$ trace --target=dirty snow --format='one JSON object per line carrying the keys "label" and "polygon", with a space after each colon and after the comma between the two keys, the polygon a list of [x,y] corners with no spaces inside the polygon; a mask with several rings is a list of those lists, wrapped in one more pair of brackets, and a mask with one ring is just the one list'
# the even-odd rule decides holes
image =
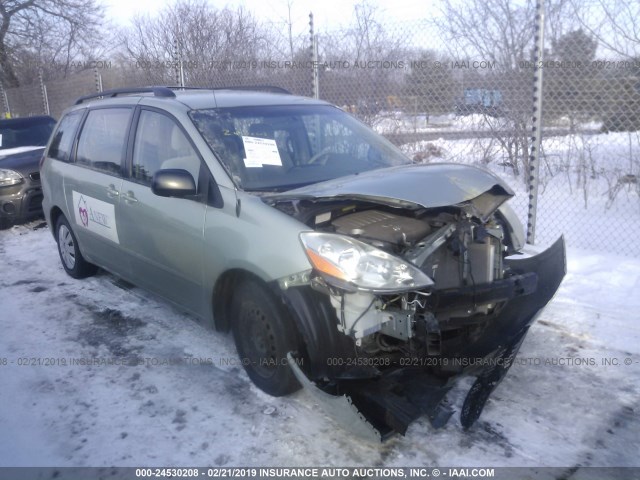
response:
{"label": "dirty snow", "polygon": [[[253,387],[241,367],[230,364],[236,357],[231,337],[208,330],[192,318],[167,303],[104,272],[86,280],[73,280],[63,272],[50,230],[39,221],[0,232],[0,466],[413,466],[436,465],[485,466],[638,466],[640,446],[640,330],[637,313],[640,309],[640,260],[571,249],[568,253],[568,274],[558,294],[533,327],[520,352],[520,359],[489,401],[480,421],[467,433],[459,425],[457,413],[445,428],[435,431],[424,418],[411,425],[406,437],[396,437],[382,445],[369,443],[349,434],[324,415],[308,393],[300,392],[285,398],[271,398]],[[70,359],[137,359],[141,365],[69,365]],[[451,405],[459,412],[468,381],[450,394]],[[603,359],[615,360],[619,365],[602,366]],[[596,363],[577,366],[578,360]]]}

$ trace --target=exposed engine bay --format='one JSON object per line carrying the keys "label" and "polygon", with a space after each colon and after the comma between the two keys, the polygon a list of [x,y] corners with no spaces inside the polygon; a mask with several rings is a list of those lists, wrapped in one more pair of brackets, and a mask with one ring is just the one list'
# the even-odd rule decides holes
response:
{"label": "exposed engine bay", "polygon": [[550,249],[533,257],[517,258],[522,240],[508,211],[498,207],[512,195],[495,187],[470,202],[427,208],[417,205],[402,206],[363,198],[287,199],[272,205],[306,224],[314,232],[302,232],[301,239],[314,270],[280,283],[284,299],[295,313],[308,351],[293,353],[311,360],[303,370],[291,362],[296,378],[318,398],[329,413],[360,434],[383,439],[395,432],[404,434],[412,420],[426,414],[435,428],[445,425],[453,412],[444,397],[461,376],[477,377],[461,410],[461,422],[466,429],[478,419],[488,397],[506,374],[530,326],[557,289],[565,273],[564,242],[560,238]]}
{"label": "exposed engine bay", "polygon": [[[424,216],[419,219],[401,216],[380,210],[366,210],[339,217],[330,224],[337,232],[357,238],[376,247],[398,254],[417,266],[434,281],[433,288],[426,291],[415,291],[387,297],[378,297],[370,293],[357,292],[330,296],[341,323],[338,329],[351,335],[360,343],[365,339],[370,348],[390,349],[388,336],[406,342],[424,330],[413,317],[420,311],[438,308],[431,299],[431,291],[487,284],[502,278],[504,273],[502,263],[504,233],[501,225],[496,222],[484,224],[466,217],[444,212]],[[448,311],[446,320],[469,317],[479,313],[488,314],[497,304],[488,302]]]}

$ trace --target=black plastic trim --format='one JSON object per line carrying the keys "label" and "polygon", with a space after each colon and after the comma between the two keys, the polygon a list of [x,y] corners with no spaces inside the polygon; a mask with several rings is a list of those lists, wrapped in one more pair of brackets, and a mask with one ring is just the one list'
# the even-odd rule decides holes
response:
{"label": "black plastic trim", "polygon": [[132,88],[123,88],[108,90],[102,92],[98,92],[80,97],[76,100],[74,104],[77,105],[81,104],[87,100],[104,97],[113,98],[117,97],[118,95],[122,95],[142,93],[153,93],[155,97],[168,98],[175,98],[175,93],[170,88],[164,87],[136,87]]}

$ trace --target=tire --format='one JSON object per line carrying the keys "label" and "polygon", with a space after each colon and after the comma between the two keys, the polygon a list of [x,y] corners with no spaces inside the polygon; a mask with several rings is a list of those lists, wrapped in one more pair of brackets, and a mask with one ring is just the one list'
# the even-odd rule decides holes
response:
{"label": "tire", "polygon": [[56,239],[59,253],[62,265],[68,275],[77,279],[85,278],[95,274],[97,270],[96,266],[86,261],[82,255],[79,249],[77,240],[66,218],[62,214],[56,225]]}
{"label": "tire", "polygon": [[295,325],[290,315],[273,294],[262,284],[254,280],[249,280],[239,284],[233,297],[232,314],[232,329],[237,349],[246,372],[255,385],[266,393],[277,397],[292,393],[302,388],[288,364],[286,356],[288,352],[300,352],[301,341]]}

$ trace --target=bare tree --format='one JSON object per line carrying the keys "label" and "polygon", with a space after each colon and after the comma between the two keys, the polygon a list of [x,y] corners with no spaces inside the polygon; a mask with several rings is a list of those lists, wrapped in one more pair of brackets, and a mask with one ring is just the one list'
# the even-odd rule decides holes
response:
{"label": "bare tree", "polygon": [[534,33],[535,6],[530,0],[523,3],[506,0],[473,0],[462,2],[451,0],[443,0],[440,15],[435,18],[434,22],[446,41],[450,54],[462,58],[479,56],[486,60],[495,61],[500,68],[506,70],[518,69],[521,61],[529,59]]}
{"label": "bare tree", "polygon": [[[471,59],[489,62],[493,65],[491,71],[463,79],[463,88],[499,92],[501,100],[500,115],[504,118],[498,122],[488,117],[496,112],[486,112],[485,121],[497,141],[507,153],[506,163],[510,165],[515,175],[528,171],[530,126],[533,97],[531,88],[533,70],[526,65],[532,58],[535,29],[536,8],[534,1],[515,2],[508,0],[470,0],[463,2],[452,0],[442,0],[440,14],[432,21],[446,44],[450,56],[464,61]],[[550,5],[547,13],[554,28],[560,31],[566,0],[561,0]]]}
{"label": "bare tree", "polygon": [[295,2],[292,0],[283,0],[284,7],[287,11],[283,15],[279,15],[278,18],[272,21],[267,20],[263,25],[269,39],[270,54],[273,60],[299,61],[300,57],[300,51],[308,45],[309,38],[308,11],[301,16],[294,13],[294,6]]}
{"label": "bare tree", "polygon": [[185,76],[189,85],[224,83],[240,84],[255,73],[251,62],[257,62],[261,54],[270,45],[265,31],[249,12],[242,7],[217,9],[204,0],[179,0],[165,7],[157,16],[139,16],[134,18],[132,27],[122,31],[120,36],[124,49],[121,58],[143,73],[146,81],[167,83],[173,74],[173,65],[177,53],[185,71]]}
{"label": "bare tree", "polygon": [[588,33],[596,37],[600,45],[614,53],[628,59],[640,59],[640,25],[637,20],[640,16],[640,2],[625,0],[591,0],[587,2],[583,0],[571,0],[572,12]]}
{"label": "bare tree", "polygon": [[103,8],[96,0],[0,0],[0,74],[5,87],[18,87],[21,82],[18,68],[26,59],[40,64],[58,62],[68,70],[69,64],[74,57],[91,49],[97,42],[98,37],[97,33],[102,24]]}
{"label": "bare tree", "polygon": [[[347,28],[325,34],[320,37],[321,53],[321,60],[331,63],[348,62],[350,68],[321,72],[320,86],[323,97],[338,104],[352,106],[360,117],[370,122],[375,114],[384,107],[388,96],[400,94],[405,71],[402,63],[408,55],[406,33],[403,29],[393,31],[385,28],[382,20],[384,12],[366,0],[355,5],[351,24]],[[345,89],[345,82],[351,84],[353,88]]]}

